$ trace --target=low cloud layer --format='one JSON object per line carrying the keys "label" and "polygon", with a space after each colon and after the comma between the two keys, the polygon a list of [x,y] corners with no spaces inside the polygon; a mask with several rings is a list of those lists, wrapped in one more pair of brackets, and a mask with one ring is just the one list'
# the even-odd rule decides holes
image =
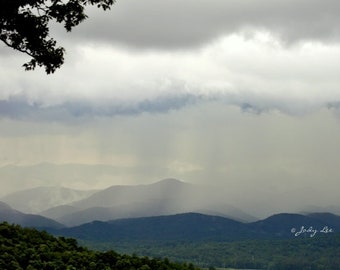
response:
{"label": "low cloud layer", "polygon": [[1,105],[0,114],[4,117],[20,118],[21,114],[28,118],[36,118],[40,114],[45,114],[45,119],[53,118],[61,121],[69,116],[99,116],[134,115],[145,112],[154,113],[165,113],[170,110],[177,109],[203,101],[218,100],[226,104],[239,106],[244,111],[256,113],[277,110],[285,113],[298,115],[314,111],[339,101],[340,95],[338,88],[340,81],[338,74],[340,53],[340,47],[322,44],[305,43],[289,48],[283,47],[274,36],[266,32],[259,32],[250,40],[238,35],[234,35],[220,39],[204,47],[189,51],[177,52],[134,52],[118,47],[96,46],[75,46],[74,63],[65,66],[53,76],[42,75],[42,71],[26,72],[22,71],[16,72],[11,56],[3,59],[8,66],[1,66],[2,90],[0,94]]}
{"label": "low cloud layer", "polygon": [[200,101],[209,101],[201,97],[187,94],[182,96],[170,96],[158,97],[153,100],[145,100],[135,103],[120,104],[113,101],[108,104],[96,104],[96,102],[92,103],[88,100],[69,102],[51,106],[44,106],[43,104],[35,103],[30,103],[23,97],[12,97],[8,100],[0,100],[0,114],[2,117],[20,120],[41,121],[59,121],[64,122],[87,119],[91,120],[95,117],[131,116],[137,115],[143,113],[166,113],[172,110],[177,110],[187,106],[192,105]]}

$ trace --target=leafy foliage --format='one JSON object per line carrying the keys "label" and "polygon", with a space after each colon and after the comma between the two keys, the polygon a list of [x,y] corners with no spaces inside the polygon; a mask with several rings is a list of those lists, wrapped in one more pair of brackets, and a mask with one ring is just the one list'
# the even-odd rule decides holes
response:
{"label": "leafy foliage", "polygon": [[90,5],[94,5],[106,11],[116,0],[53,0],[49,1],[45,0],[0,0],[0,38],[6,45],[26,54],[32,57],[30,61],[24,64],[25,70],[31,70],[37,66],[44,66],[47,74],[52,73],[64,63],[64,53],[65,51],[63,47],[57,47],[57,43],[53,38],[49,37],[49,25],[50,21],[54,21],[58,23],[62,23],[67,31],[70,31],[87,17],[84,11],[85,6]]}
{"label": "leafy foliage", "polygon": [[193,270],[197,269],[191,264],[170,262],[168,259],[153,259],[146,257],[138,257],[135,255],[121,255],[113,251],[99,252],[91,251],[78,245],[75,239],[60,237],[56,238],[46,232],[42,232],[35,229],[23,228],[18,225],[11,225],[7,223],[0,223],[0,269],[13,270],[24,269],[31,270],[35,269],[44,270],[65,270],[94,269],[107,270],[111,269],[120,270],[126,269],[143,270],[168,270],[172,269],[181,270]]}

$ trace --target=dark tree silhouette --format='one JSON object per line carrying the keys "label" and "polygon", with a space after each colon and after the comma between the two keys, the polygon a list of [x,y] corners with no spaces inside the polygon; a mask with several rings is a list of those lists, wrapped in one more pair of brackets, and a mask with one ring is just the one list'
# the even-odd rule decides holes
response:
{"label": "dark tree silhouette", "polygon": [[49,21],[55,21],[64,25],[66,31],[70,31],[81,22],[88,17],[84,12],[85,6],[92,5],[105,10],[109,9],[114,4],[115,0],[0,0],[0,39],[8,46],[28,55],[33,58],[22,66],[27,70],[32,70],[37,66],[43,66],[47,74],[52,73],[64,63],[64,55],[65,49],[62,47],[58,47],[56,41],[49,36]]}

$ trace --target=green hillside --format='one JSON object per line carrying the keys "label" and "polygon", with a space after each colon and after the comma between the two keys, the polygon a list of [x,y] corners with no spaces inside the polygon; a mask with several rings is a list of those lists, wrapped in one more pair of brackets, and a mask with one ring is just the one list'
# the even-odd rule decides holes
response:
{"label": "green hillside", "polygon": [[135,253],[144,256],[167,257],[171,260],[180,261],[191,261],[195,266],[206,267],[213,265],[215,267],[228,267],[240,269],[286,270],[340,270],[340,234],[334,234],[325,236],[317,236],[313,238],[277,239],[246,240],[233,242],[199,242],[185,241],[163,242],[159,241],[149,242],[146,241],[137,243],[129,242],[98,244],[96,246],[85,242],[82,244],[89,244],[92,248],[101,249],[113,248],[118,251],[129,254]]}
{"label": "green hillside", "polygon": [[99,252],[91,251],[78,245],[75,239],[60,237],[55,237],[45,232],[42,232],[35,229],[23,228],[17,225],[11,225],[7,223],[0,223],[0,269],[13,270],[18,270],[22,269],[31,270],[86,270],[90,269],[105,270],[113,269],[118,270],[128,269],[141,270],[168,270],[172,269],[181,270],[192,270],[197,269],[191,264],[182,264],[171,262],[167,259],[153,259],[145,257],[138,257],[135,255],[121,255],[113,251]]}
{"label": "green hillside", "polygon": [[[81,243],[89,247],[80,247],[75,239],[62,237],[55,237],[47,233],[35,229],[23,228],[18,225],[11,225],[7,223],[0,223],[0,269],[55,270],[87,269],[144,270],[150,269],[165,270],[175,269],[180,270],[197,269],[194,265],[202,267],[231,267],[241,269],[285,270],[339,270],[340,260],[340,233],[324,235],[318,234],[313,237],[307,236],[288,239],[264,239],[233,241],[209,241],[177,240],[173,241],[149,239],[131,241],[89,242],[82,240]],[[98,250],[93,251],[87,248]]]}

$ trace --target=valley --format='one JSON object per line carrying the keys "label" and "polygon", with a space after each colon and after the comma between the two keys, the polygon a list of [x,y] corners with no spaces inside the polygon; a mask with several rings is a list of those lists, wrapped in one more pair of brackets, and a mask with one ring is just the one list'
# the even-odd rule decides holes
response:
{"label": "valley", "polygon": [[[113,250],[126,254],[164,258],[182,262],[189,261],[200,267],[221,267],[225,266],[238,268],[275,269],[268,266],[276,267],[290,263],[297,269],[303,269],[309,263],[314,266],[322,264],[321,260],[329,259],[331,263],[337,264],[334,253],[339,251],[340,231],[340,216],[325,212],[301,213],[278,213],[263,219],[258,219],[230,204],[220,203],[220,195],[206,197],[206,189],[174,179],[166,179],[149,185],[127,186],[113,186],[103,190],[85,192],[65,189],[56,189],[54,194],[52,188],[40,188],[11,194],[2,198],[5,202],[0,202],[0,220],[46,231],[56,236],[69,237],[76,239],[82,245],[91,249],[104,251]],[[14,205],[27,212],[16,210]],[[69,202],[63,205],[57,202]],[[25,199],[31,203],[24,204]],[[317,253],[320,259],[315,259]]]}

